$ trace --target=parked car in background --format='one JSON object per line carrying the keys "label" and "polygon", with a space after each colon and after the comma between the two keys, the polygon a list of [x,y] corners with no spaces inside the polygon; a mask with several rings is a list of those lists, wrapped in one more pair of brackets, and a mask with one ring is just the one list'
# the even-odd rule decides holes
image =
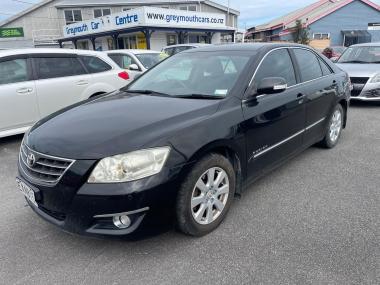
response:
{"label": "parked car in background", "polygon": [[117,90],[130,82],[127,72],[121,69],[105,54],[98,52],[74,50],[56,49],[22,49],[0,51],[0,137],[23,133],[40,119],[70,105],[97,95]]}
{"label": "parked car in background", "polygon": [[[175,208],[178,228],[186,234],[200,236],[211,232],[223,221],[233,201],[235,193],[240,193],[256,179],[317,142],[328,148],[336,146],[346,122],[350,87],[347,74],[306,46],[287,44],[238,44],[234,45],[212,46],[186,51],[169,58],[151,69],[119,92],[80,103],[39,122],[24,137],[20,151],[18,183],[32,210],[48,221],[68,231],[90,235],[124,235],[135,232],[147,215],[156,216],[163,211]],[[180,73],[176,73],[180,69],[187,69]]]}
{"label": "parked car in background", "polygon": [[337,62],[338,67],[347,72],[350,77],[353,89],[351,93],[351,100],[374,101],[380,101],[380,43],[367,43],[365,44],[361,44],[350,46],[342,55]]}
{"label": "parked car in background", "polygon": [[210,44],[199,44],[196,43],[192,44],[180,44],[167,46],[163,48],[162,47],[162,52],[166,53],[169,56],[171,56],[180,52],[185,51],[191,49],[202,47],[209,45]]}
{"label": "parked car in background", "polygon": [[138,49],[130,49],[128,50],[125,49],[121,50],[116,50],[106,51],[107,55],[120,67],[127,70],[132,80],[136,74],[140,74],[144,72],[152,67],[164,59],[159,51],[146,50]]}
{"label": "parked car in background", "polygon": [[322,53],[324,55],[328,58],[333,61],[336,61],[346,49],[346,47],[342,46],[332,46],[324,49]]}

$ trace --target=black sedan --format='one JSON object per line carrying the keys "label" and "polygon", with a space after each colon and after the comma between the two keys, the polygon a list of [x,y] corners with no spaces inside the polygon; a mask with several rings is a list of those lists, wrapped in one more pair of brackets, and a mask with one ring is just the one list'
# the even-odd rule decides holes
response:
{"label": "black sedan", "polygon": [[211,46],[187,51],[169,58],[147,72],[122,90],[73,105],[38,122],[24,137],[20,151],[18,185],[33,210],[43,218],[65,230],[81,234],[104,235],[125,235],[134,232],[148,215],[157,215],[164,209],[174,209],[177,227],[186,234],[201,236],[213,230],[223,221],[236,195],[240,193],[256,179],[312,145],[319,143],[328,148],[335,147],[346,124],[350,90],[348,75],[325,58],[306,46],[287,44],[243,44],[239,45]]}

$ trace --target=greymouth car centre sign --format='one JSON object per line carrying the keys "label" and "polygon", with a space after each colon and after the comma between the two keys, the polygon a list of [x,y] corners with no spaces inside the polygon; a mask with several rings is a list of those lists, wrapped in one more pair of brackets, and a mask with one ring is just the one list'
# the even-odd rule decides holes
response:
{"label": "greymouth car centre sign", "polygon": [[65,38],[84,35],[92,34],[141,26],[155,26],[178,27],[204,28],[221,29],[226,29],[226,18],[224,14],[183,11],[179,10],[150,7],[142,7],[139,8],[90,20],[67,25],[63,27],[63,34]]}

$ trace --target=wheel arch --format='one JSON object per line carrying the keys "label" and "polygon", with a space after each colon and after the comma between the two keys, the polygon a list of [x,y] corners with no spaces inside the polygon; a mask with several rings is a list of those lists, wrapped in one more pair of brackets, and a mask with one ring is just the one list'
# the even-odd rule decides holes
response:
{"label": "wheel arch", "polygon": [[[211,153],[216,153],[221,155],[227,158],[231,163],[235,171],[236,177],[236,189],[235,193],[239,195],[241,194],[243,185],[243,175],[245,172],[245,166],[243,162],[244,154],[235,143],[232,143],[228,140],[218,140],[209,143],[199,149],[190,157],[189,162],[189,168],[190,168],[198,161],[203,157]],[[186,167],[185,171],[186,173],[189,169],[187,168]]]}
{"label": "wheel arch", "polygon": [[337,103],[341,105],[344,111],[344,113],[343,128],[347,127],[346,126],[347,120],[348,106],[349,104],[347,100],[343,99],[342,99]]}
{"label": "wheel arch", "polygon": [[92,98],[99,95],[105,94],[108,93],[104,91],[101,91],[97,92],[89,96],[91,97],[88,98]]}

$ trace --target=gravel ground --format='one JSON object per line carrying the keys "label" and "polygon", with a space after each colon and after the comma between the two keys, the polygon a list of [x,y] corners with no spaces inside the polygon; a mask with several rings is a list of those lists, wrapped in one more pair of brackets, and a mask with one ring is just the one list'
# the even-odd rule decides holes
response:
{"label": "gravel ground", "polygon": [[216,231],[202,238],[191,238],[180,234],[169,228],[160,234],[150,235],[131,241],[83,238],[65,233],[37,217],[26,204],[15,183],[17,154],[21,140],[20,136],[0,140],[0,180],[1,184],[0,217],[0,284],[242,284],[380,284],[380,120],[380,105],[356,104],[351,107],[348,127],[344,132],[338,145],[333,151],[312,147],[272,173],[256,182],[240,199],[236,199],[226,220]]}

